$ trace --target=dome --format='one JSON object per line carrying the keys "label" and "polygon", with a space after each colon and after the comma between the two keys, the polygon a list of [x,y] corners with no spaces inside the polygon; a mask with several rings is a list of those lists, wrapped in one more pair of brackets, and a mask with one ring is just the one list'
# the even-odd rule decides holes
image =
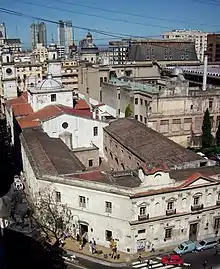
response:
{"label": "dome", "polygon": [[176,76],[183,75],[183,69],[180,67],[175,67],[172,71],[172,76]]}
{"label": "dome", "polygon": [[61,83],[54,79],[52,77],[49,73],[47,77],[47,78],[37,84],[36,87],[37,90],[46,90],[61,89],[65,87],[61,84]]}

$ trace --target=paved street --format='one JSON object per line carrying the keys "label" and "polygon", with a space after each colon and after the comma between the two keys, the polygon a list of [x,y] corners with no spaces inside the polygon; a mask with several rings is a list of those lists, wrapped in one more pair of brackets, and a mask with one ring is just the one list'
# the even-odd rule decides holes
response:
{"label": "paved street", "polygon": [[[152,258],[153,262],[152,269],[161,269],[159,268],[168,269],[173,269],[171,268],[180,269],[184,268],[183,269],[187,268],[194,269],[203,269],[203,264],[206,259],[208,262],[206,269],[209,269],[212,265],[213,269],[220,269],[220,254],[216,255],[214,255],[216,250],[212,249],[212,250],[208,250],[203,252],[197,253],[193,253],[187,254],[183,256],[184,262],[185,262],[183,266],[177,266],[171,265],[163,266],[163,265],[160,261],[161,258],[159,256],[153,259]],[[133,262],[131,266],[132,268],[137,269],[147,269],[147,259],[143,259],[141,263],[138,261]]]}

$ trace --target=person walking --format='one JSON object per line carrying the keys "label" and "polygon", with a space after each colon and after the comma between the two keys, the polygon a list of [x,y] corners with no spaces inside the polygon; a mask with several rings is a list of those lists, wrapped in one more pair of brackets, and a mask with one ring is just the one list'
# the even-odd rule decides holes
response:
{"label": "person walking", "polygon": [[206,269],[207,265],[208,265],[208,261],[206,259],[203,264],[203,268]]}

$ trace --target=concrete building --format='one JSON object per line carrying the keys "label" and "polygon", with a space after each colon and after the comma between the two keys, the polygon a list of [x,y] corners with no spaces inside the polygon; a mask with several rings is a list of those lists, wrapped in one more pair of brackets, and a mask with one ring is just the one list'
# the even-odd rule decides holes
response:
{"label": "concrete building", "polygon": [[65,51],[68,55],[69,51],[69,47],[73,44],[73,29],[72,22],[70,21],[62,21],[60,20],[58,24],[57,30],[58,36],[58,45],[65,47]]}
{"label": "concrete building", "polygon": [[207,37],[209,33],[204,32],[197,30],[172,30],[174,31],[166,32],[163,35],[164,40],[165,39],[174,40],[174,39],[179,40],[187,40],[195,42],[195,47],[198,59],[202,62],[203,62],[204,58],[204,53],[207,49]]}
{"label": "concrete building", "polygon": [[98,62],[98,58],[99,52],[98,48],[93,42],[93,38],[91,34],[91,33],[88,32],[88,33],[84,39],[80,41],[79,46],[79,56],[81,61],[87,61],[92,63],[96,63]]}
{"label": "concrete building", "polygon": [[42,44],[45,47],[47,47],[47,31],[46,26],[44,22],[40,22],[42,23],[33,23],[30,25],[31,37],[32,49],[36,49],[38,43]]}
{"label": "concrete building", "polygon": [[220,34],[209,34],[207,38],[208,48],[207,47],[208,57],[208,62],[218,64],[220,63]]}
{"label": "concrete building", "polygon": [[69,59],[70,60],[63,60],[61,63],[61,73],[62,77],[61,80],[63,85],[67,87],[72,89],[73,90],[78,90],[78,69],[79,67],[77,62],[73,60]]}
{"label": "concrete building", "polygon": [[[157,249],[162,249],[168,246],[174,246],[186,240],[201,240],[205,238],[216,236],[220,221],[218,213],[220,188],[219,176],[220,172],[218,167],[213,166],[199,167],[204,161],[200,156],[185,149],[133,119],[120,119],[111,123],[109,127],[105,127],[104,139],[107,149],[121,160],[123,154],[135,159],[136,166],[139,154],[143,157],[141,151],[153,153],[152,147],[157,147],[157,154],[147,159],[147,163],[142,166],[141,161],[136,170],[112,171],[85,170],[76,158],[59,139],[52,139],[38,128],[29,128],[24,130],[21,137],[24,175],[33,199],[37,199],[37,192],[47,189],[53,190],[55,202],[66,204],[73,211],[74,217],[72,221],[73,227],[72,234],[86,235],[87,240],[95,238],[97,244],[109,247],[109,243],[112,238],[116,240],[118,250],[133,254],[140,250],[149,250],[152,245]],[[141,134],[144,129],[148,132],[151,138],[151,142]],[[161,161],[160,165],[153,166],[155,160]],[[139,141],[145,140],[144,148],[140,145]],[[132,143],[132,148],[129,147],[128,143]],[[127,165],[132,167],[132,161]],[[169,165],[163,164],[164,160]],[[117,160],[114,166],[117,167]],[[146,150],[151,147],[151,151]]]}
{"label": "concrete building", "polygon": [[160,77],[160,72],[157,64],[147,63],[137,63],[122,65],[117,64],[117,65],[110,66],[92,65],[94,66],[88,65],[81,65],[78,70],[78,78],[79,82],[78,86],[79,92],[88,98],[96,99],[101,104],[103,101],[101,87],[103,83],[108,81],[110,78],[119,77],[130,77],[135,80],[138,79],[146,82],[150,82],[155,83]]}
{"label": "concrete building", "polygon": [[102,84],[102,102],[107,105],[115,109],[115,111],[125,112],[126,107],[130,104],[133,117],[178,143],[186,147],[189,146],[199,146],[201,142],[200,139],[204,112],[208,108],[210,112],[213,134],[214,136],[218,127],[220,119],[219,106],[219,91],[213,88],[202,90],[201,87],[190,87],[189,82],[184,78],[182,68],[174,68],[172,77],[168,79],[159,79],[156,84],[153,85],[145,83],[145,84],[123,79],[112,79],[107,82]]}
{"label": "concrete building", "polygon": [[110,65],[118,65],[116,64],[122,65],[126,63],[127,63],[128,59],[128,53],[130,49],[131,41],[130,39],[123,39],[120,41],[113,41],[109,42],[109,47],[110,53],[111,51],[109,62],[110,60]]}
{"label": "concrete building", "polygon": [[42,43],[38,43],[37,45],[36,43],[36,47],[33,51],[33,55],[36,56],[36,60],[37,60],[42,63],[48,59],[48,51],[46,47],[44,47]]}

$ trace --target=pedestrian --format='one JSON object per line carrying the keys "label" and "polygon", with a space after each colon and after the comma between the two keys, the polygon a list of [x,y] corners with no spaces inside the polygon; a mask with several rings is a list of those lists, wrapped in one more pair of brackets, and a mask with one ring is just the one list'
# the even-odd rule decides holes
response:
{"label": "pedestrian", "polygon": [[213,269],[213,266],[210,266],[209,269]]}
{"label": "pedestrian", "polygon": [[147,268],[151,267],[150,266],[150,260],[147,260],[146,264],[147,262]]}
{"label": "pedestrian", "polygon": [[138,259],[139,262],[142,262],[142,257],[141,252],[139,252]]}
{"label": "pedestrian", "polygon": [[153,262],[150,258],[149,263],[149,268],[152,268],[153,264]]}
{"label": "pedestrian", "polygon": [[208,261],[206,259],[203,264],[203,268],[205,269],[207,267]]}

